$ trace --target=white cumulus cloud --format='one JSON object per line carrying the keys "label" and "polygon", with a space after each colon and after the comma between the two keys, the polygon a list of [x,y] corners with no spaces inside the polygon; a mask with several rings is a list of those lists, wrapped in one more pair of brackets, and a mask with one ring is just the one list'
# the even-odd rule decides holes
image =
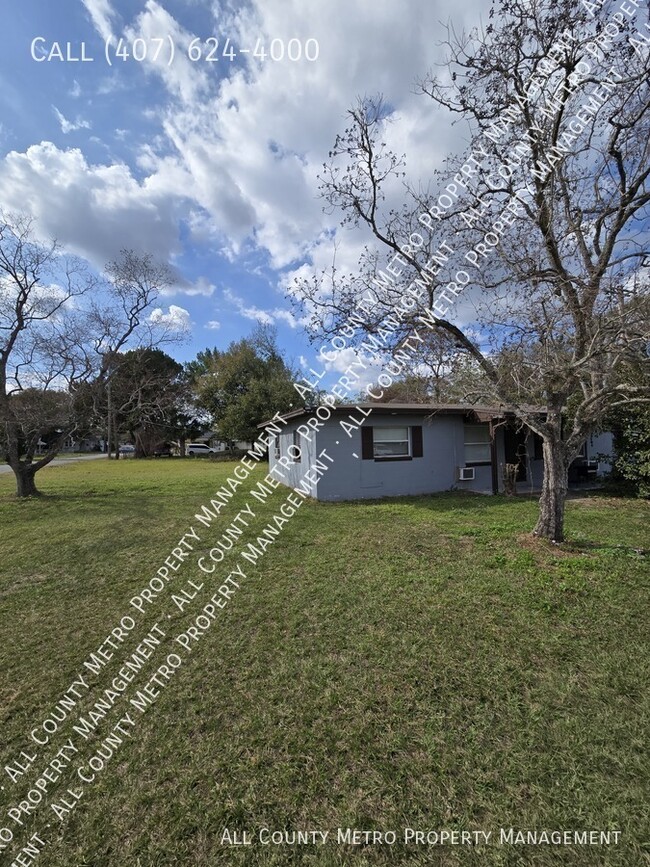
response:
{"label": "white cumulus cloud", "polygon": [[167,176],[168,187],[158,178],[136,179],[128,166],[122,163],[109,165],[88,163],[81,150],[74,148],[61,150],[49,141],[29,147],[23,154],[12,150],[0,164],[0,186],[3,206],[11,211],[30,213],[36,220],[40,234],[44,237],[56,237],[64,247],[87,258],[99,269],[119,255],[120,250],[137,247],[138,251],[151,253],[155,259],[167,262],[180,250],[178,219],[183,213],[178,187],[180,180]]}
{"label": "white cumulus cloud", "polygon": [[161,308],[154,308],[151,312],[149,319],[153,324],[162,325],[170,330],[180,332],[188,332],[191,327],[191,318],[189,312],[185,309],[176,305],[170,305],[167,313]]}

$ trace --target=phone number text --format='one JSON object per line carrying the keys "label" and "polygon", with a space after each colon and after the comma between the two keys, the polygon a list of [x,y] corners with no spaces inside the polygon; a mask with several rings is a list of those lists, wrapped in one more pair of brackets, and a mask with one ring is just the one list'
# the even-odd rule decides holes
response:
{"label": "phone number text", "polygon": [[[214,36],[194,39],[186,45],[179,46],[170,35],[164,37],[135,38],[131,39],[110,37],[104,41],[103,58],[109,66],[130,61],[141,63],[148,61],[172,64],[177,56],[181,55],[195,63],[233,62],[239,57],[251,57],[260,62],[301,61],[315,62],[319,58],[320,49],[318,40],[314,38],[267,39],[257,38],[254,45],[243,48],[230,38],[220,39]],[[35,62],[93,62],[98,58],[86,42],[50,42],[40,35],[31,41],[31,56]]]}

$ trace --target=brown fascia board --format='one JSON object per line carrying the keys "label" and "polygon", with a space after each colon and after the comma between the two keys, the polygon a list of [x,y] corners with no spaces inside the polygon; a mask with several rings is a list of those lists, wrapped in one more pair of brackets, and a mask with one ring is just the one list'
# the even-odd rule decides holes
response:
{"label": "brown fascia board", "polygon": [[[393,414],[410,414],[414,412],[425,413],[430,416],[438,413],[445,414],[461,414],[466,415],[473,414],[484,420],[490,420],[499,418],[514,417],[515,413],[512,408],[503,406],[495,407],[465,404],[430,404],[361,402],[356,404],[335,405],[330,408],[333,413],[350,413],[357,409],[371,409],[378,412]],[[313,415],[318,407],[311,408],[294,410],[280,415],[281,420],[287,421],[304,416]],[[527,412],[544,415],[547,411],[542,407],[527,407],[523,407]],[[273,418],[258,425],[258,429],[266,427],[273,424]]]}

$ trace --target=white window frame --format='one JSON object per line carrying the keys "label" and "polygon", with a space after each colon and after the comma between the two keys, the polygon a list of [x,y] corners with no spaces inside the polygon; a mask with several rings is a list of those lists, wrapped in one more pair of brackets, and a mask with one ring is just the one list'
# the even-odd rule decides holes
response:
{"label": "white window frame", "polygon": [[[390,460],[412,458],[412,446],[411,427],[407,425],[385,425],[383,426],[373,426],[373,458],[376,460]],[[406,452],[401,454],[378,454],[376,448],[378,443],[406,443]],[[377,433],[383,430],[403,430],[407,433],[405,438],[393,439],[390,440],[386,439],[382,440],[377,438]]]}
{"label": "white window frame", "polygon": [[[478,465],[486,465],[492,463],[492,448],[489,424],[474,423],[472,424],[464,423],[464,437],[465,463],[467,466]],[[482,459],[473,458],[467,459],[467,446],[472,447],[484,447],[487,451],[487,457]],[[487,440],[480,440],[472,439],[468,440],[468,429],[470,428],[485,430],[488,436]]]}

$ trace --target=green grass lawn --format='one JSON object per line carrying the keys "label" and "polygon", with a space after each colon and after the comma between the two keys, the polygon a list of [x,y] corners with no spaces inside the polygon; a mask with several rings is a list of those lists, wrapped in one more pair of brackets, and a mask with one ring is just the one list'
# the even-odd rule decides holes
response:
{"label": "green grass lawn", "polygon": [[[648,818],[648,503],[595,497],[570,501],[567,516],[569,543],[556,548],[529,537],[537,503],[455,494],[361,503],[303,505],[189,656],[174,643],[237,560],[237,550],[212,577],[204,576],[206,588],[182,614],[170,604],[170,593],[190,580],[201,581],[194,554],[97,684],[103,687],[157,619],[169,635],[133,685],[140,688],[172,649],[183,656],[183,665],[144,716],[122,696],[90,742],[75,738],[88,758],[126,709],[138,720],[133,738],[125,741],[62,825],[47,806],[27,821],[22,838],[5,809],[27,793],[2,773],[0,825],[14,828],[20,843],[34,831],[48,837],[38,867],[158,867],[158,865],[637,865],[650,863]],[[288,492],[280,487],[269,504],[258,504],[247,493],[250,479],[211,530],[193,518],[234,466],[193,461],[90,461],[44,470],[36,477],[47,497],[23,503],[13,499],[13,477],[0,475],[2,766],[34,745],[26,733],[47,716],[83,665],[125,613],[134,613],[127,601],[153,577],[179,539],[193,525],[203,554],[248,500],[257,514],[252,530],[264,526]],[[268,829],[622,829],[619,847],[500,846],[226,846],[220,844],[223,828],[253,834]],[[71,731],[64,723],[53,749],[42,747],[35,768],[39,773]],[[66,772],[52,789],[79,788],[77,775]]]}

